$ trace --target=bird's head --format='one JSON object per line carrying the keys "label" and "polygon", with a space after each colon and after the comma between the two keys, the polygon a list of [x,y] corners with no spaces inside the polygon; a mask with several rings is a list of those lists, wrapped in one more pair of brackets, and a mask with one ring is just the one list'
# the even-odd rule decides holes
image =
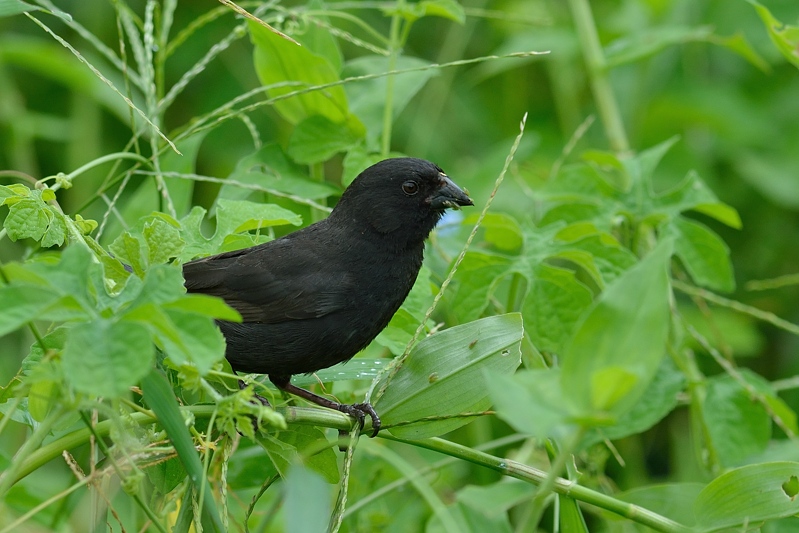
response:
{"label": "bird's head", "polygon": [[332,215],[364,221],[381,234],[392,234],[403,241],[423,241],[438,222],[446,209],[473,205],[472,200],[437,165],[425,160],[413,158],[395,158],[381,161],[363,171],[350,185],[342,196]]}

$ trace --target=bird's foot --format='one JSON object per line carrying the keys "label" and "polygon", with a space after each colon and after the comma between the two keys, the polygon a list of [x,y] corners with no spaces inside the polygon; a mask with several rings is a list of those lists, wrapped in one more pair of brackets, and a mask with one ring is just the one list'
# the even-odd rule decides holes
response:
{"label": "bird's foot", "polygon": [[362,429],[364,426],[364,421],[367,414],[370,416],[372,423],[372,432],[370,436],[372,438],[376,436],[380,430],[381,426],[381,420],[373,407],[368,403],[360,403],[356,404],[339,404],[337,408],[340,411],[357,419]]}
{"label": "bird's foot", "polygon": [[[263,406],[268,407],[272,407],[269,401],[265,398],[261,396],[253,391],[253,400],[257,401]],[[251,421],[254,433],[257,433],[259,429],[258,418],[253,415],[248,415]],[[240,390],[246,389],[248,385],[242,380],[238,380],[238,385]],[[243,435],[240,430],[239,433]],[[253,404],[256,402],[252,402]]]}
{"label": "bird's foot", "polygon": [[[271,407],[271,405],[267,399],[261,396],[253,391],[253,399],[257,400],[260,403],[264,406]],[[248,385],[242,380],[238,380],[238,385],[240,390],[246,389]]]}

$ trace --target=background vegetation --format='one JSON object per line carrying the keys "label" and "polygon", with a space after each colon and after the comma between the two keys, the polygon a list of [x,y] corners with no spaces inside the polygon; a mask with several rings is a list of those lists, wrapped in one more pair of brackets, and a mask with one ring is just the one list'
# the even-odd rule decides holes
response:
{"label": "background vegetation", "polygon": [[[319,531],[713,531],[795,531],[799,523],[798,360],[799,235],[799,6],[794,0],[568,0],[436,0],[381,2],[241,2],[243,8],[303,46],[298,46],[224,2],[129,1],[83,2],[0,0],[0,279],[0,531]],[[369,163],[397,153],[434,160],[469,191],[478,207],[447,217],[431,241],[425,268],[409,300],[377,341],[349,364],[294,380],[347,402],[370,398],[387,424],[377,439],[336,438],[352,424],[346,416],[285,400],[252,377],[253,387],[279,407],[274,411],[251,404],[253,388],[237,389],[212,320],[233,315],[216,300],[184,295],[178,264],[194,257],[263,242],[326,216],[344,186]]]}

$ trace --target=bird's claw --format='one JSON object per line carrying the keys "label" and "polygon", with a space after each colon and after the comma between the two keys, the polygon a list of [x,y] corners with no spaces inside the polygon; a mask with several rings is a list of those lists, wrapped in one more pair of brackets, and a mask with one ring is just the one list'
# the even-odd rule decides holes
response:
{"label": "bird's claw", "polygon": [[376,436],[380,430],[381,426],[381,420],[373,407],[368,403],[360,403],[358,404],[341,404],[339,410],[357,419],[361,428],[365,427],[364,426],[365,417],[368,413],[372,422],[372,432],[370,436],[372,438]]}

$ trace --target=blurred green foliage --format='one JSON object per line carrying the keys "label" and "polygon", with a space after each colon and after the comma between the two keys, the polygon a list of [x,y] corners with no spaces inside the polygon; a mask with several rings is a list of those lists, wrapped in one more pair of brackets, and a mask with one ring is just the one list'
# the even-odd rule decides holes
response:
{"label": "blurred green foliage", "polygon": [[[726,527],[792,531],[799,513],[797,448],[799,296],[799,121],[799,5],[793,0],[437,0],[370,2],[239,2],[272,29],[221,4],[172,1],[84,2],[0,0],[0,384],[0,531],[140,529],[187,531],[193,521],[209,530],[313,531],[528,531],[633,531],[642,524],[661,531],[708,531]],[[350,420],[321,409],[268,409],[252,403],[252,387],[239,391],[223,363],[223,340],[212,319],[236,316],[217,300],[184,295],[177,263],[266,241],[326,216],[341,191],[364,167],[397,153],[434,160],[490,212],[449,216],[432,240],[426,266],[408,300],[376,342],[349,364],[317,375],[341,401],[359,401],[368,393],[392,429],[341,458],[332,451]],[[482,224],[433,316],[427,312],[476,221]],[[495,197],[493,189],[526,113],[525,133]],[[423,337],[392,372],[390,363],[418,333]]]}

